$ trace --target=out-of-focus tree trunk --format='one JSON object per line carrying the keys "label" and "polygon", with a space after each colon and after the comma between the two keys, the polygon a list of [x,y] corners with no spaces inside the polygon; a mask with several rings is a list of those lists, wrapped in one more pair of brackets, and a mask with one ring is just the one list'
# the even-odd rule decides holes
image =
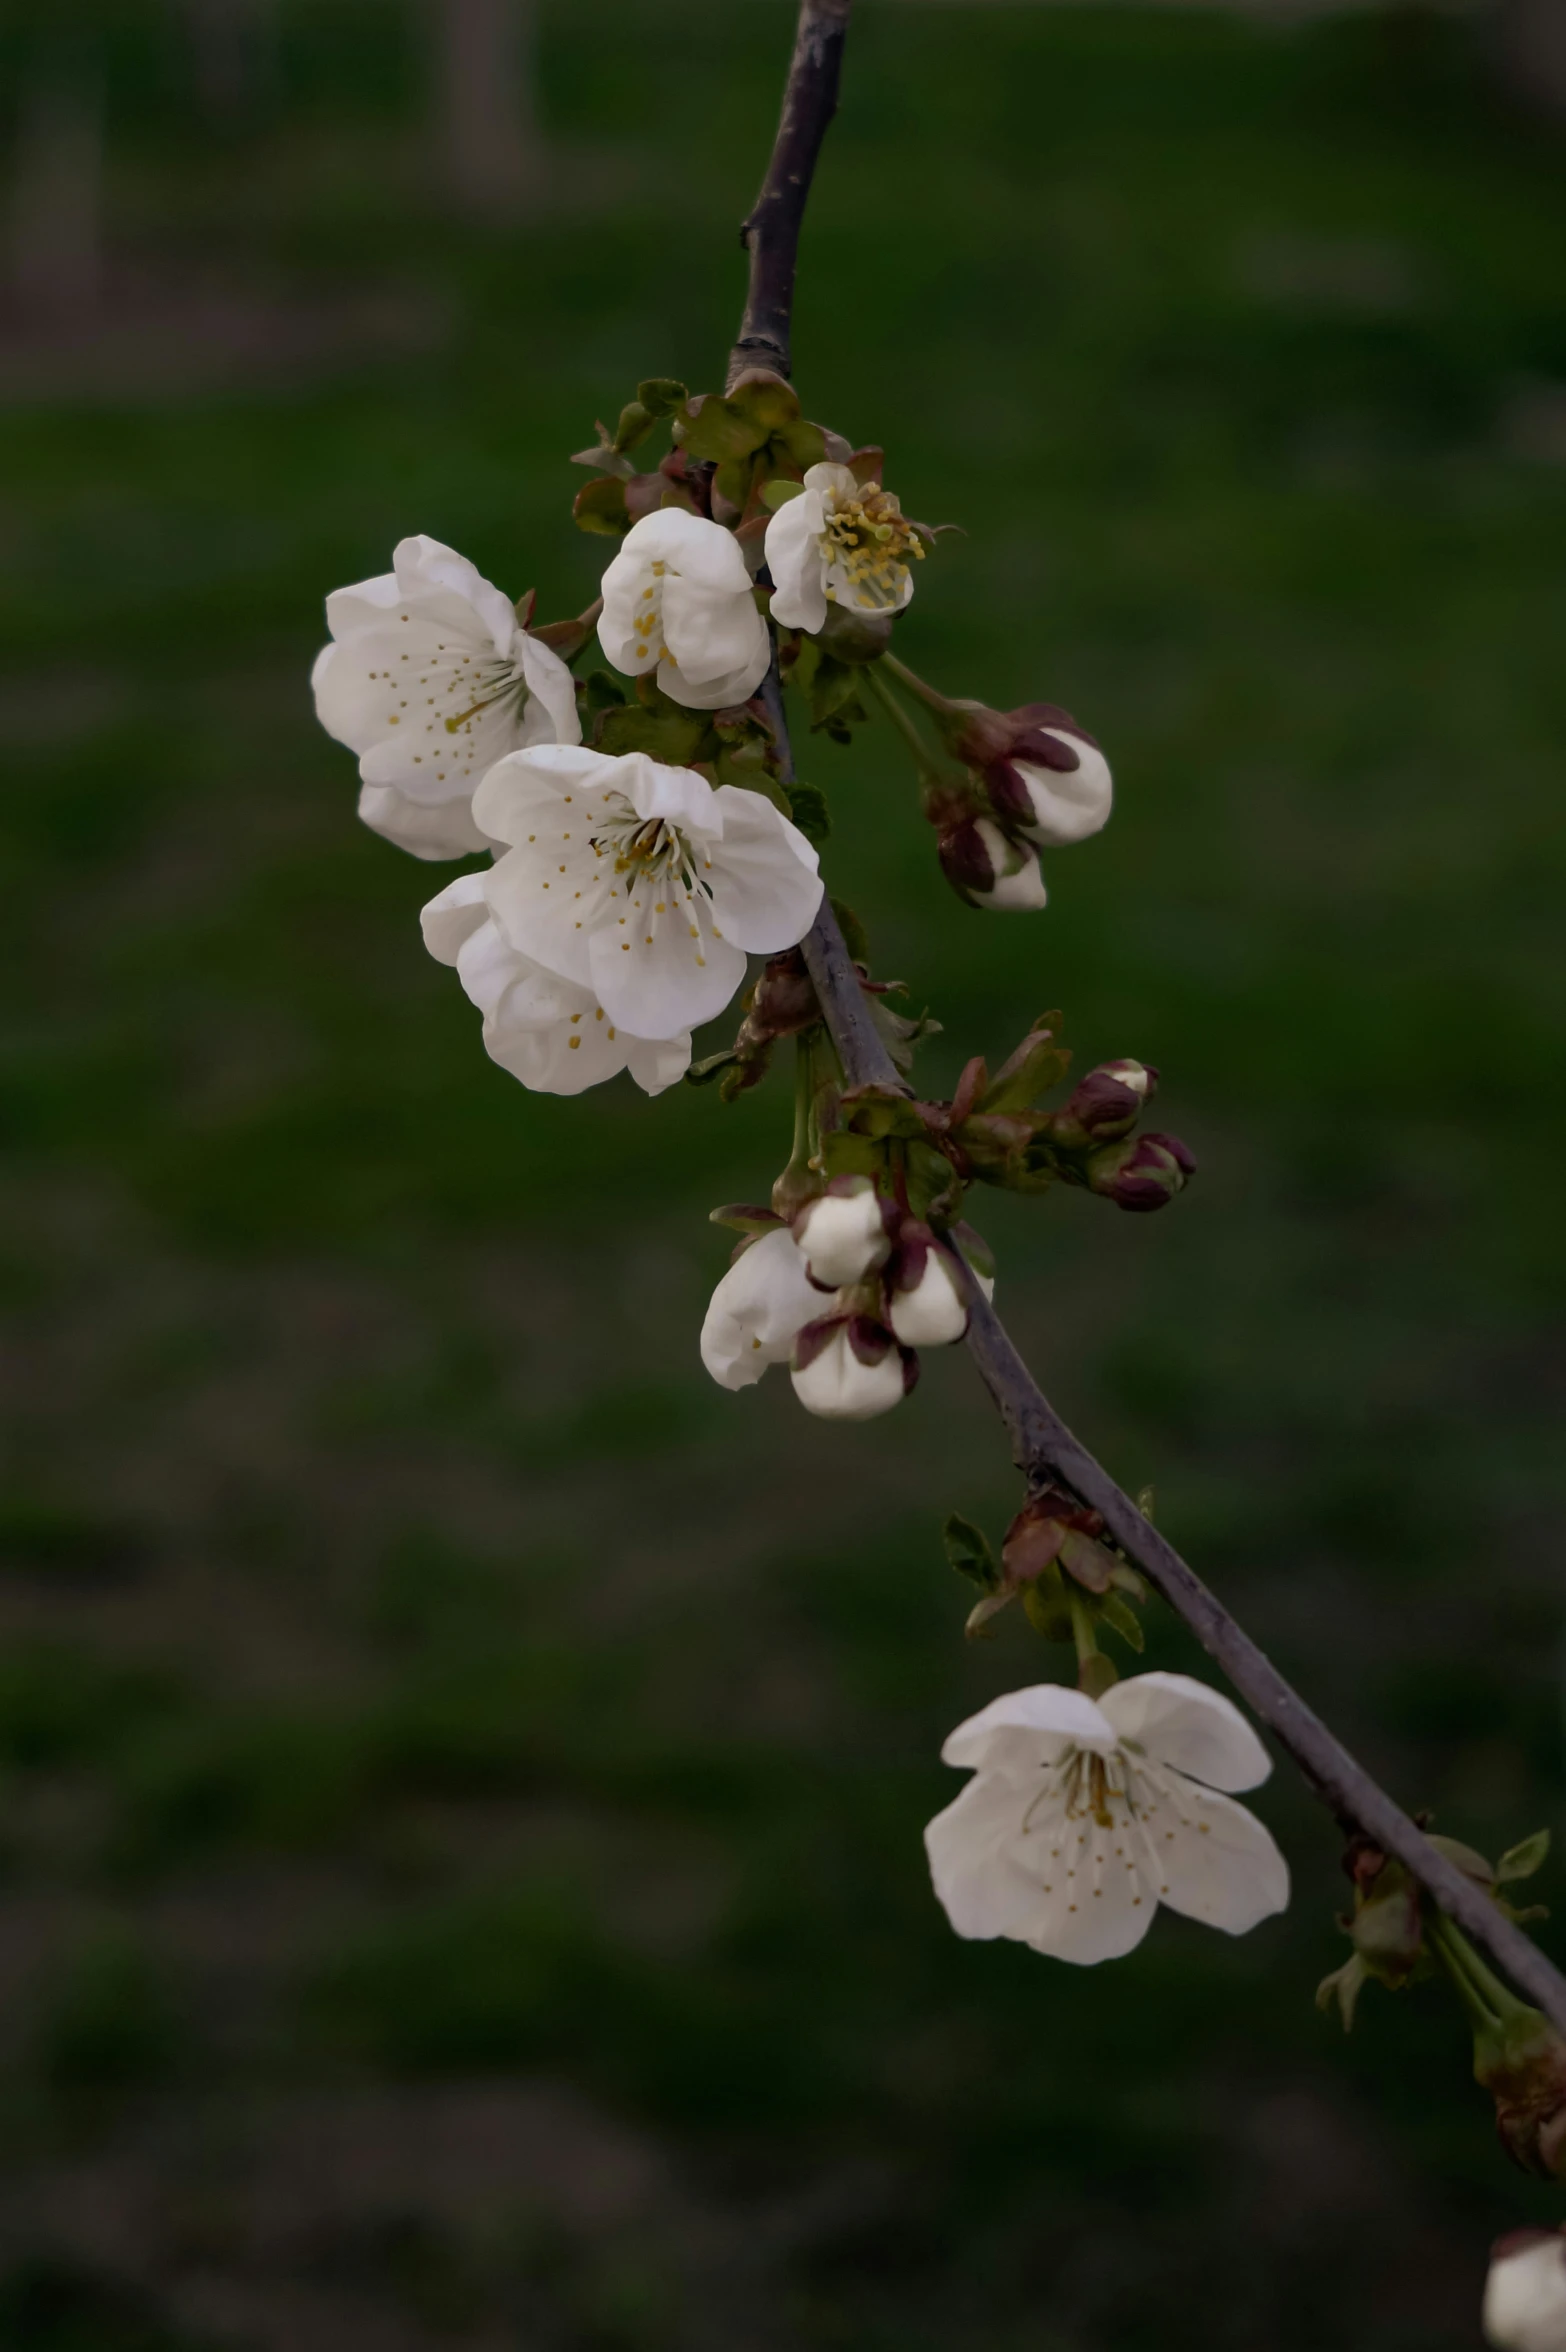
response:
{"label": "out-of-focus tree trunk", "polygon": [[7,255],[12,291],[27,307],[68,315],[90,312],[100,297],[103,275],[104,98],[101,61],[90,39],[70,37],[42,47],[22,87],[7,206]]}
{"label": "out-of-focus tree trunk", "polygon": [[1501,75],[1513,94],[1536,111],[1566,122],[1566,0],[1496,0],[1492,38]]}
{"label": "out-of-focus tree trunk", "polygon": [[204,113],[219,125],[253,116],[270,92],[275,60],[275,0],[184,0],[198,96]]}
{"label": "out-of-focus tree trunk", "polygon": [[539,177],[538,138],[533,69],[536,34],[535,0],[430,0],[438,62],[439,138],[444,176],[450,193],[464,209],[481,216],[503,219],[523,208]]}

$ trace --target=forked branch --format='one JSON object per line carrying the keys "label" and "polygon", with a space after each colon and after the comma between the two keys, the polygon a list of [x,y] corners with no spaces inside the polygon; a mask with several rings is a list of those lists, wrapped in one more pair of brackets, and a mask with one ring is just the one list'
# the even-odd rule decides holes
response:
{"label": "forked branch", "polygon": [[[1031,1484],[1059,1482],[1101,1513],[1115,1542],[1191,1629],[1345,1829],[1361,1831],[1405,1865],[1435,1901],[1566,2034],[1566,1981],[1536,1944],[1437,1848],[1320,1721],[1208,1588],[1066,1426],[1039,1388],[992,1307],[980,1298],[972,1314],[967,1345],[1010,1436],[1014,1461]],[[751,258],[749,292],[742,328],[731,358],[729,379],[754,364],[790,374],[790,325],[799,231],[816,161],[834,112],[851,0],[802,0],[778,135],[760,197],[742,232]],[[901,1081],[869,1016],[852,959],[828,902],[802,947],[847,1083],[895,1086]],[[775,666],[765,690],[787,761],[787,743]]]}

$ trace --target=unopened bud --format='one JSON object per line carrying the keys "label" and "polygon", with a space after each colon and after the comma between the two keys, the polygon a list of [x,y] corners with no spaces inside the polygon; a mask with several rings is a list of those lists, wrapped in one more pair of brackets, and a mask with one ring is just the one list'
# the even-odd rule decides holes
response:
{"label": "unopened bud", "polygon": [[758,1040],[780,1038],[800,1032],[821,1019],[820,1005],[800,951],[796,947],[767,961],[753,988],[744,1029]]}
{"label": "unopened bud", "polygon": [[1541,2014],[1519,2005],[1516,2014],[1507,2018],[1501,2030],[1476,2035],[1475,2078],[1493,2095],[1498,2133],[1509,2156],[1520,2168],[1543,2178],[1559,2178],[1566,2169],[1566,2044]]}
{"label": "unopened bud", "polygon": [[807,1410],[821,1417],[854,1420],[873,1418],[894,1407],[914,1384],[918,1369],[918,1357],[900,1346],[888,1329],[864,1315],[826,1317],[806,1326],[796,1337],[791,1373],[795,1393]]}
{"label": "unopened bud", "polygon": [[1130,1134],[1143,1108],[1156,1090],[1158,1071],[1133,1060],[1123,1059],[1100,1065],[1080,1081],[1061,1110],[1050,1119],[1050,1136],[1065,1150],[1081,1150],[1092,1144],[1117,1141]]}
{"label": "unopened bud", "polygon": [[1128,1211],[1145,1213],[1159,1209],[1183,1189],[1196,1168],[1193,1156],[1177,1138],[1151,1133],[1099,1149],[1084,1164],[1084,1175],[1089,1187]]}
{"label": "unopened bud", "polygon": [[1523,2229],[1499,2241],[1493,2249],[1483,2302],[1483,2326],[1488,2343],[1498,2352],[1566,2352],[1566,2232]]}
{"label": "unopened bud", "polygon": [[969,1318],[968,1277],[953,1251],[937,1242],[927,1225],[905,1230],[888,1270],[888,1322],[897,1339],[907,1347],[932,1347],[953,1344],[964,1336]]}
{"label": "unopened bud", "polygon": [[943,869],[955,889],[970,903],[997,911],[1034,911],[1046,905],[1047,892],[1036,851],[1027,843],[1010,837],[988,817],[970,817],[942,831],[938,846]]}
{"label": "unopened bud", "polygon": [[793,1221],[794,1240],[805,1259],[811,1281],[823,1290],[834,1291],[855,1283],[885,1262],[891,1248],[881,1201],[870,1178],[861,1175],[834,1179],[828,1190],[806,1203]]}

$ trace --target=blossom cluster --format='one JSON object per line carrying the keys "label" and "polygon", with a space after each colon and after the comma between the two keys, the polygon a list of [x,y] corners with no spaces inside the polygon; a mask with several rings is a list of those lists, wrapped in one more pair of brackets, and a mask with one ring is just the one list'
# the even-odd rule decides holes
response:
{"label": "blossom cluster", "polygon": [[[794,1149],[765,1207],[714,1212],[743,1236],[704,1318],[700,1354],[716,1382],[737,1391],[784,1363],[799,1402],[823,1419],[866,1420],[890,1410],[915,1384],[922,1350],[954,1346],[995,1288],[992,1259],[961,1211],[974,1182],[1033,1192],[1065,1182],[1137,1211],[1160,1207],[1186,1184],[1192,1162],[1174,1138],[1135,1132],[1158,1074],[1132,1059],[1101,1065],[1053,1111],[1039,1101],[1066,1073],[1057,1014],[1043,1016],[995,1073],[976,1055],[944,1104],[897,1085],[847,1087],[802,948],[824,905],[817,844],[828,828],[823,796],[795,780],[779,713],[783,681],[809,698],[812,723],[842,741],[879,706],[912,750],[945,875],[971,904],[1009,912],[1046,903],[1038,851],[1086,839],[1109,817],[1111,774],[1094,740],[1053,703],[1003,713],[941,696],[892,655],[889,643],[937,534],[904,516],[875,449],[857,449],[804,419],[789,385],[757,369],[720,398],[652,378],[580,461],[596,475],[574,502],[581,528],[616,539],[594,604],[577,619],[535,626],[532,594],[514,603],[460,554],[428,536],[401,541],[389,572],[333,594],[312,685],[322,724],[358,756],[362,820],[420,860],[473,860],[423,907],[423,940],[481,1013],[485,1049],[529,1090],[572,1095],[625,1071],[648,1094],[717,1076],[726,1098],[759,1081],[779,1040],[796,1044]],[[1035,1495],[1017,1519],[970,1629],[1018,1594],[1041,1632],[1078,1638],[1080,1688],[1044,1685],[998,1700],[951,1736],[943,1754],[975,1777],[927,1831],[934,1888],[960,1935],[1011,1936],[1076,1963],[1130,1950],[1161,1903],[1237,1934],[1284,1903],[1288,1873],[1266,1830],[1231,1797],[1266,1775],[1266,1755],[1229,1702],[1178,1675],[1145,1674],[1118,1686],[1093,1628],[1134,1636],[1139,1579],[1073,1502]],[[865,1007],[901,1072],[929,1022],[896,1012],[855,944]],[[751,957],[763,957],[734,1047],[692,1065],[693,1035],[745,986]],[[629,454],[665,419],[675,444],[652,471]],[[936,753],[909,709],[909,695],[936,728]]]}
{"label": "blossom cluster", "polygon": [[963,1235],[967,1248],[911,1215],[864,1176],[849,1176],[809,1199],[788,1224],[779,1219],[747,1239],[713,1294],[701,1335],[702,1361],[719,1384],[735,1390],[754,1384],[772,1364],[789,1362],[795,1395],[822,1418],[873,1419],[899,1402],[917,1380],[919,1348],[954,1344],[967,1330],[972,1285],[993,1295],[987,1254],[975,1235]]}

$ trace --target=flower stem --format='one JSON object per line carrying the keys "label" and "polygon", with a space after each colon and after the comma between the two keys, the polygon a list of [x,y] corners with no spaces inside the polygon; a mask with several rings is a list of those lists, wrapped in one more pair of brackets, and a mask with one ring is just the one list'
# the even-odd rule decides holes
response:
{"label": "flower stem", "polygon": [[900,683],[928,708],[940,714],[949,713],[953,707],[948,699],[888,650],[881,658],[882,663]]}
{"label": "flower stem", "polygon": [[922,781],[938,781],[938,772],[930,750],[910,715],[880,673],[883,665],[894,660],[890,655],[883,655],[876,662],[865,665],[865,676],[872,690],[912,753]]}

